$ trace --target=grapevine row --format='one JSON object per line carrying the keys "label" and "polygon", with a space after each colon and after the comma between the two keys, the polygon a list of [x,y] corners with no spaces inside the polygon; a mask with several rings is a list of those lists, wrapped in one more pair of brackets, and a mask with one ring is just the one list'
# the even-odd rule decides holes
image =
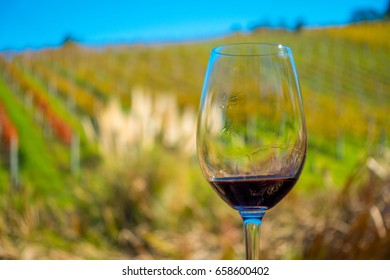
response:
{"label": "grapevine row", "polygon": [[62,76],[43,65],[35,63],[33,70],[38,74],[50,85],[54,86],[57,92],[61,94],[65,98],[69,100],[74,103],[79,111],[93,117],[96,113],[103,105],[102,101],[98,99],[90,92],[72,82],[68,79]]}
{"label": "grapevine row", "polygon": [[12,141],[17,141],[18,139],[18,135],[17,130],[8,117],[5,111],[4,107],[0,102],[0,131],[2,147],[6,147],[8,150]]}
{"label": "grapevine row", "polygon": [[72,141],[72,129],[61,117],[56,114],[51,107],[49,102],[43,97],[45,93],[42,93],[40,88],[38,87],[28,79],[26,77],[19,69],[10,63],[3,62],[5,68],[13,81],[20,86],[23,92],[29,97],[32,102],[42,115],[44,119],[47,124],[58,138],[66,145],[70,145]]}

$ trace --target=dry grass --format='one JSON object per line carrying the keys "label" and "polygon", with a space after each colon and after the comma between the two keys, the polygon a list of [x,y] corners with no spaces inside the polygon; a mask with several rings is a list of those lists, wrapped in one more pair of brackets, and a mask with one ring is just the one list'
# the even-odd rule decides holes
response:
{"label": "dry grass", "polygon": [[[172,179],[176,171],[165,167],[177,158],[161,153],[145,161],[133,163],[139,167],[138,172],[118,167],[117,163],[104,167],[110,186],[109,192],[90,194],[87,184],[76,189],[78,199],[74,208],[63,211],[52,202],[40,201],[28,203],[28,193],[24,193],[22,200],[8,196],[7,210],[0,220],[0,258],[6,259],[244,259],[243,235],[241,221],[238,214],[222,202],[203,181],[197,170],[189,168],[190,163],[185,163],[187,172]],[[342,189],[314,190],[305,193],[295,190],[265,216],[262,231],[261,251],[264,259],[390,259],[390,201],[389,150],[387,156],[372,158],[358,166]]]}

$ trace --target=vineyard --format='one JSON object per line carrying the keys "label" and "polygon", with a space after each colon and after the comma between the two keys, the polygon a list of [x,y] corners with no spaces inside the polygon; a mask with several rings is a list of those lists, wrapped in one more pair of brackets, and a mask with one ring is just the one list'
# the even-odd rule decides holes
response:
{"label": "vineyard", "polygon": [[309,146],[306,164],[300,180],[290,195],[266,215],[262,232],[262,251],[265,259],[390,259],[390,39],[390,22],[376,22],[354,25],[292,32],[283,30],[259,29],[249,34],[239,33],[217,39],[187,43],[142,45],[138,44],[92,47],[69,41],[60,47],[14,53],[4,51],[0,57],[0,259],[219,259],[244,258],[242,225],[239,215],[222,202],[203,178],[197,163],[195,143],[197,109],[210,50],[217,45],[239,42],[259,42],[280,43],[291,47],[300,79],[309,135]]}

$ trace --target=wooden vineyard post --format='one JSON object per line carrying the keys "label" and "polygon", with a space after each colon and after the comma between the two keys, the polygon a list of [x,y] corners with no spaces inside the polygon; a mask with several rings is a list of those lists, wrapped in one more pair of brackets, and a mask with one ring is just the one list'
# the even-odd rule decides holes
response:
{"label": "wooden vineyard post", "polygon": [[10,179],[12,187],[17,187],[19,184],[19,172],[18,167],[19,163],[18,156],[18,138],[13,136],[10,140],[9,162]]}
{"label": "wooden vineyard post", "polygon": [[80,166],[80,142],[79,135],[75,132],[72,133],[72,134],[70,146],[70,169],[72,173],[72,174],[77,175],[79,174]]}
{"label": "wooden vineyard post", "polygon": [[19,184],[19,171],[18,148],[18,133],[16,127],[12,124],[10,120],[1,104],[0,105],[0,146],[1,156],[4,156],[4,161],[8,168],[9,173],[10,183],[12,187],[17,187]]}

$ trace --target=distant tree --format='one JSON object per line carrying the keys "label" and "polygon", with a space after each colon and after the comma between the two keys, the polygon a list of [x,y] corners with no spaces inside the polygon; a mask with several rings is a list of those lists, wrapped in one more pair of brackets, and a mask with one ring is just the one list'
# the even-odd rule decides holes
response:
{"label": "distant tree", "polygon": [[351,18],[351,22],[353,23],[365,21],[371,21],[381,19],[381,14],[376,11],[377,10],[371,9],[358,9],[353,12]]}
{"label": "distant tree", "polygon": [[384,13],[384,19],[386,20],[390,20],[390,0],[389,1],[387,7]]}
{"label": "distant tree", "polygon": [[305,24],[303,20],[302,19],[298,19],[293,29],[295,32],[299,32],[303,29]]}
{"label": "distant tree", "polygon": [[77,41],[74,37],[70,35],[66,35],[62,41],[62,44],[63,46],[74,45]]}
{"label": "distant tree", "polygon": [[268,19],[263,19],[263,20],[255,22],[253,22],[248,25],[248,29],[251,31],[254,31],[258,29],[265,28],[270,28],[271,26],[270,21],[269,23]]}

